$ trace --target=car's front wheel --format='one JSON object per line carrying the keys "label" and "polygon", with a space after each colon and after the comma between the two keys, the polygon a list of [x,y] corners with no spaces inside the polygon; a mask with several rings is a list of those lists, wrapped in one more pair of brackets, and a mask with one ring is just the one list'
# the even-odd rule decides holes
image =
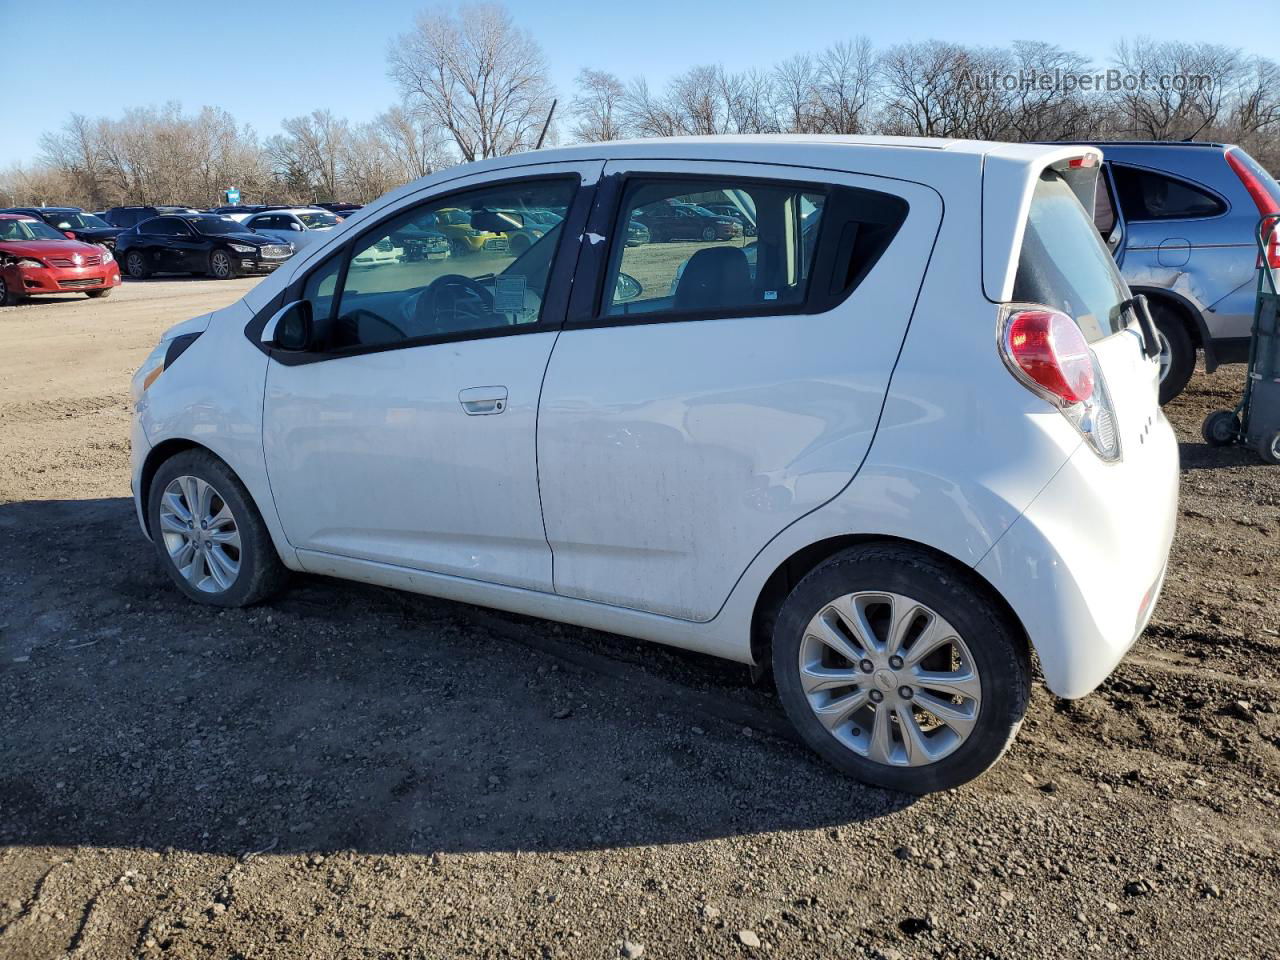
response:
{"label": "car's front wheel", "polygon": [[86,295],[91,299],[102,299],[110,296],[112,292],[112,288],[107,288],[103,289],[86,291]]}
{"label": "car's front wheel", "polygon": [[895,545],[866,545],[841,552],[801,579],[784,602],[775,626],[772,655],[776,684],[786,711],[807,744],[841,771],[874,785],[916,794],[948,789],[974,779],[996,762],[1014,738],[1026,709],[1030,690],[1030,661],[1024,642],[1008,619],[979,586],[923,551]]}
{"label": "car's front wheel", "polygon": [[1,274],[0,276],[0,307],[7,306],[14,306],[21,302],[22,297],[11,289]]}
{"label": "car's front wheel", "polygon": [[264,599],[282,587],[287,575],[264,523],[244,486],[223,461],[204,450],[187,450],[164,462],[154,476],[148,498],[148,523],[161,564],[179,589],[190,598],[211,605],[234,607],[250,605]]}
{"label": "car's front wheel", "polygon": [[220,280],[232,279],[235,275],[235,264],[231,252],[217,248],[210,254],[209,265],[209,275]]}

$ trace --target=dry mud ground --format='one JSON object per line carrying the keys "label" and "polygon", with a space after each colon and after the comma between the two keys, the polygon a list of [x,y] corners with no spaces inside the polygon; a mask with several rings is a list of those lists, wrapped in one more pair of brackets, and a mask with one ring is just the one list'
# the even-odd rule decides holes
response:
{"label": "dry mud ground", "polygon": [[1207,450],[1197,432],[1205,411],[1232,403],[1243,368],[1198,377],[1169,411],[1183,444],[1181,523],[1165,593],[1150,628],[1116,675],[1091,698],[1065,704],[1037,687],[1026,726],[1009,756],[977,784],[917,801],[843,780],[791,740],[774,695],[733,665],[609,636],[341,582],[302,577],[274,604],[225,613],[187,603],[168,587],[134,524],[127,478],[128,377],[165,326],[238,297],[253,281],[131,281],[103,303],[72,298],[0,311],[0,957],[296,958],[717,956],[736,957],[1263,957],[1280,955],[1280,473],[1245,450]]}

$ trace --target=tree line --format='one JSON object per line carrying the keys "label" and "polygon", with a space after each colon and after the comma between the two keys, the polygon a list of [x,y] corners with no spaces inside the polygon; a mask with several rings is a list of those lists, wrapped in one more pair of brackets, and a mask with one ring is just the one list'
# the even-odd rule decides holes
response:
{"label": "tree line", "polygon": [[227,187],[238,187],[245,202],[369,201],[388,190],[448,165],[531,149],[545,132],[547,144],[642,137],[737,133],[891,134],[1024,141],[1076,139],[1216,140],[1239,143],[1270,169],[1280,168],[1280,64],[1224,45],[1139,39],[1121,41],[1103,64],[1048,42],[1018,42],[1008,47],[976,47],[938,40],[877,47],[865,36],[789,57],[770,66],[736,70],[722,63],[693,65],[661,86],[584,66],[549,128],[555,94],[541,47],[503,6],[485,3],[423,13],[389,45],[386,68],[402,99],[368,123],[354,123],[323,108],[283,120],[279,132],[263,138],[218,106],[187,113],[176,103],[128,108],[118,117],[71,116],[60,129],[43,134],[36,161],[0,172],[0,204],[73,203],[93,210],[121,203],[215,205]]}

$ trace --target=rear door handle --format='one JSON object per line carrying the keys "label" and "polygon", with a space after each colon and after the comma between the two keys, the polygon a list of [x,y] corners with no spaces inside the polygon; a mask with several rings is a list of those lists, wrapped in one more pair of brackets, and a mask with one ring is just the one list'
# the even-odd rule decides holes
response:
{"label": "rear door handle", "polygon": [[505,386],[496,385],[465,388],[459,392],[459,400],[465,412],[470,416],[500,414],[506,408],[508,392]]}

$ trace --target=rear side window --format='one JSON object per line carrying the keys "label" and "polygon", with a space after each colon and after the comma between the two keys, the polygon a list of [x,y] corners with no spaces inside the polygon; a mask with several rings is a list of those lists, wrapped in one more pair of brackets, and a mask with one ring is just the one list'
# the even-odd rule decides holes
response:
{"label": "rear side window", "polygon": [[1219,198],[1186,182],[1147,170],[1115,164],[1112,168],[1121,209],[1128,220],[1188,219],[1218,216],[1226,211],[1226,206]]}
{"label": "rear side window", "polygon": [[822,310],[843,298],[865,277],[905,220],[907,203],[888,194],[837,186],[724,179],[636,179],[629,181],[615,226],[601,312],[609,317],[650,316],[712,317]]}
{"label": "rear side window", "polygon": [[1129,292],[1099,234],[1090,211],[1085,210],[1068,184],[1056,172],[1045,170],[1035,188],[1025,229],[1012,296],[1016,302],[1043,305],[1061,311],[1074,319],[1089,342],[1097,341],[1125,329],[1126,321],[1121,306],[1129,298]]}

